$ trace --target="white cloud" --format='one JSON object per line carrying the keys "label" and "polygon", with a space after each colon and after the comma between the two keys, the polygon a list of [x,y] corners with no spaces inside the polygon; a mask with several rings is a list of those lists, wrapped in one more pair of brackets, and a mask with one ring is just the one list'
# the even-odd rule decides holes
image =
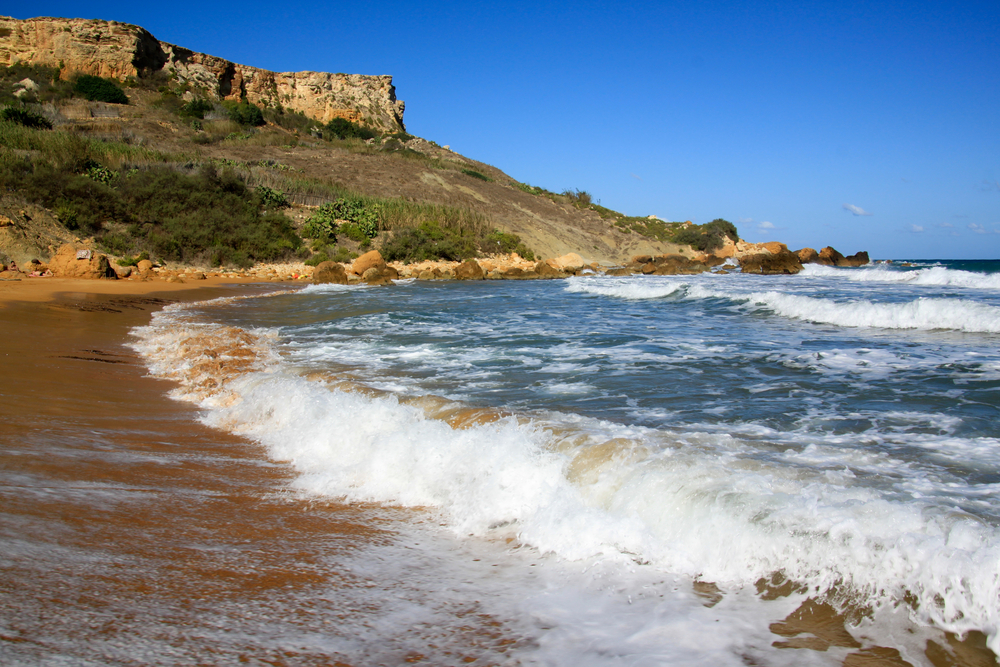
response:
{"label": "white cloud", "polygon": [[910,231],[914,233],[920,233],[924,231],[924,227],[922,226],[914,224],[910,226]]}
{"label": "white cloud", "polygon": [[851,213],[856,216],[871,216],[872,214],[857,206],[856,205],[844,203],[843,208]]}
{"label": "white cloud", "polygon": [[984,227],[976,223],[969,223],[967,227],[971,230],[979,234],[985,234],[990,233]]}
{"label": "white cloud", "polygon": [[762,229],[775,229],[775,227],[771,222],[767,221],[763,221],[759,223],[759,228]]}
{"label": "white cloud", "polygon": [[641,177],[633,173],[630,173],[630,176],[635,179],[640,181],[644,180]]}
{"label": "white cloud", "polygon": [[943,228],[952,228],[954,227],[951,223],[943,222],[945,223],[940,223],[936,226]]}

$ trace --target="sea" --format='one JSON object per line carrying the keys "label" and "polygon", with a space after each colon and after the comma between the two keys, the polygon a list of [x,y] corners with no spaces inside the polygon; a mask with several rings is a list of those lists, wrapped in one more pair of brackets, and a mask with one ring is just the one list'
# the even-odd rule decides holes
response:
{"label": "sea", "polygon": [[[406,585],[372,604],[364,587],[327,633],[287,636],[297,649],[328,650],[362,664],[388,664],[411,648],[412,628],[433,628],[437,649],[462,640],[463,604],[495,624],[506,639],[476,648],[475,664],[584,665],[710,665],[985,664],[1000,652],[1000,261],[917,261],[840,268],[811,265],[795,276],[742,275],[734,265],[692,276],[583,276],[547,281],[398,281],[390,287],[316,285],[168,306],[131,335],[151,375],[175,381],[172,398],[195,403],[202,422],[258,443],[274,463],[289,467],[288,496],[391,509],[396,518],[386,536],[340,557],[338,566],[374,581],[405,573]],[[414,654],[434,663],[433,647]]]}

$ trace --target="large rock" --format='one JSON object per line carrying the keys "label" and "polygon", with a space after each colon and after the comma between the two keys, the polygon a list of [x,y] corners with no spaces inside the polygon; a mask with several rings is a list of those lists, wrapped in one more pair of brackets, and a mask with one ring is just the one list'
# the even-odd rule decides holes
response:
{"label": "large rock", "polygon": [[348,277],[345,269],[341,264],[330,261],[325,261],[317,265],[312,276],[312,282],[315,284],[339,284],[343,285],[348,284]]}
{"label": "large rock", "polygon": [[820,250],[815,263],[831,266],[842,266],[845,258],[842,254],[835,249],[828,246]]}
{"label": "large rock", "polygon": [[87,279],[100,279],[104,278],[117,279],[117,275],[111,266],[106,256],[87,250],[80,252],[72,245],[64,244],[51,259],[48,266],[53,275],[57,277]]}
{"label": "large rock", "polygon": [[809,263],[816,263],[818,259],[818,254],[815,249],[806,247],[796,251],[796,253],[800,260],[800,262],[804,264]]}
{"label": "large rock", "polygon": [[534,270],[538,277],[543,279],[566,278],[567,274],[554,266],[551,260],[543,260],[537,262],[535,265]]}
{"label": "large rock", "polygon": [[868,253],[865,251],[861,251],[849,257],[846,257],[832,247],[824,247],[818,254],[814,262],[830,266],[845,267],[853,267],[864,266],[870,262]]}
{"label": "large rock", "polygon": [[485,277],[485,273],[479,263],[474,259],[468,259],[454,269],[455,279],[460,280],[483,280]]}
{"label": "large rock", "polygon": [[588,267],[581,256],[576,253],[568,253],[568,254],[555,258],[552,261],[557,269],[559,269],[567,273],[574,274],[580,273],[584,269]]}
{"label": "large rock", "polygon": [[775,253],[764,253],[739,257],[739,264],[743,273],[768,275],[777,274],[795,274],[801,271],[803,267],[797,255],[787,250],[783,252]]}
{"label": "large rock", "polygon": [[845,257],[842,266],[857,267],[866,265],[870,263],[870,259],[867,251],[859,251],[853,255]]}
{"label": "large rock", "polygon": [[[653,258],[651,263],[656,267],[652,273],[659,275],[689,275],[706,272],[710,267],[709,262],[713,264],[723,263],[721,258],[713,258],[703,261],[696,260],[678,254],[672,254],[668,255],[661,255]],[[646,273],[645,268],[642,272]]]}
{"label": "large rock", "polygon": [[342,117],[390,132],[403,130],[404,103],[396,99],[391,75],[374,76],[312,72],[274,72],[239,64],[160,41],[141,27],[113,21],[35,17],[24,21],[0,16],[0,64],[10,65],[16,62],[62,68],[62,78],[68,78],[78,72],[123,80],[144,70],[165,72],[178,84],[186,84],[210,97],[237,101],[245,99],[259,106],[282,106],[324,123],[336,117]]}
{"label": "large rock", "polygon": [[351,272],[362,277],[366,271],[371,268],[376,268],[381,269],[385,267],[386,263],[378,250],[372,250],[360,256],[354,260],[351,268]]}

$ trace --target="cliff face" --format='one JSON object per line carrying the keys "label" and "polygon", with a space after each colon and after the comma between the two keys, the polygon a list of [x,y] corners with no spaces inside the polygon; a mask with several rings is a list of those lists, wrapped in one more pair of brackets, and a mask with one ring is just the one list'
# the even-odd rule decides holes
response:
{"label": "cliff face", "polygon": [[337,116],[388,132],[403,130],[404,103],[396,99],[391,76],[350,75],[315,72],[278,73],[239,64],[159,41],[142,27],[110,21],[43,17],[23,20],[0,16],[0,64],[9,65],[18,62],[63,68],[62,77],[83,73],[122,80],[149,72],[166,71],[212,98],[234,100],[244,98],[258,105],[280,105],[325,123]]}

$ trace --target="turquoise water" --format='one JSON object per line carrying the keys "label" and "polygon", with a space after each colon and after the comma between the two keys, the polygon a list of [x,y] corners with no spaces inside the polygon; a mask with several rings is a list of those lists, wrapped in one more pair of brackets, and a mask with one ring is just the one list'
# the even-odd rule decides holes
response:
{"label": "turquoise water", "polygon": [[[519,658],[550,664],[616,664],[627,655],[661,664],[741,664],[741,655],[755,655],[766,664],[835,664],[844,655],[776,651],[768,628],[809,594],[869,611],[852,632],[865,643],[895,646],[912,664],[926,664],[921,642],[943,631],[982,630],[997,651],[1000,598],[1000,262],[924,262],[845,269],[811,266],[797,276],[718,275],[610,278],[594,276],[535,282],[402,282],[391,288],[316,286],[296,292],[168,310],[139,332],[140,348],[160,375],[192,362],[174,343],[193,332],[246,331],[268,359],[213,394],[186,387],[177,394],[203,404],[207,422],[252,436],[299,471],[295,492],[424,508],[436,517],[444,557],[465,568],[468,549],[492,549],[510,579],[489,594],[499,616],[521,619],[537,647]],[[777,574],[801,585],[801,596],[770,602],[757,597],[755,582]],[[445,415],[474,408],[502,416],[498,421],[453,429]],[[723,592],[722,603],[706,608],[690,591],[694,581],[714,582]],[[693,640],[690,648],[678,649],[679,635]],[[379,556],[389,567],[400,554]]]}

